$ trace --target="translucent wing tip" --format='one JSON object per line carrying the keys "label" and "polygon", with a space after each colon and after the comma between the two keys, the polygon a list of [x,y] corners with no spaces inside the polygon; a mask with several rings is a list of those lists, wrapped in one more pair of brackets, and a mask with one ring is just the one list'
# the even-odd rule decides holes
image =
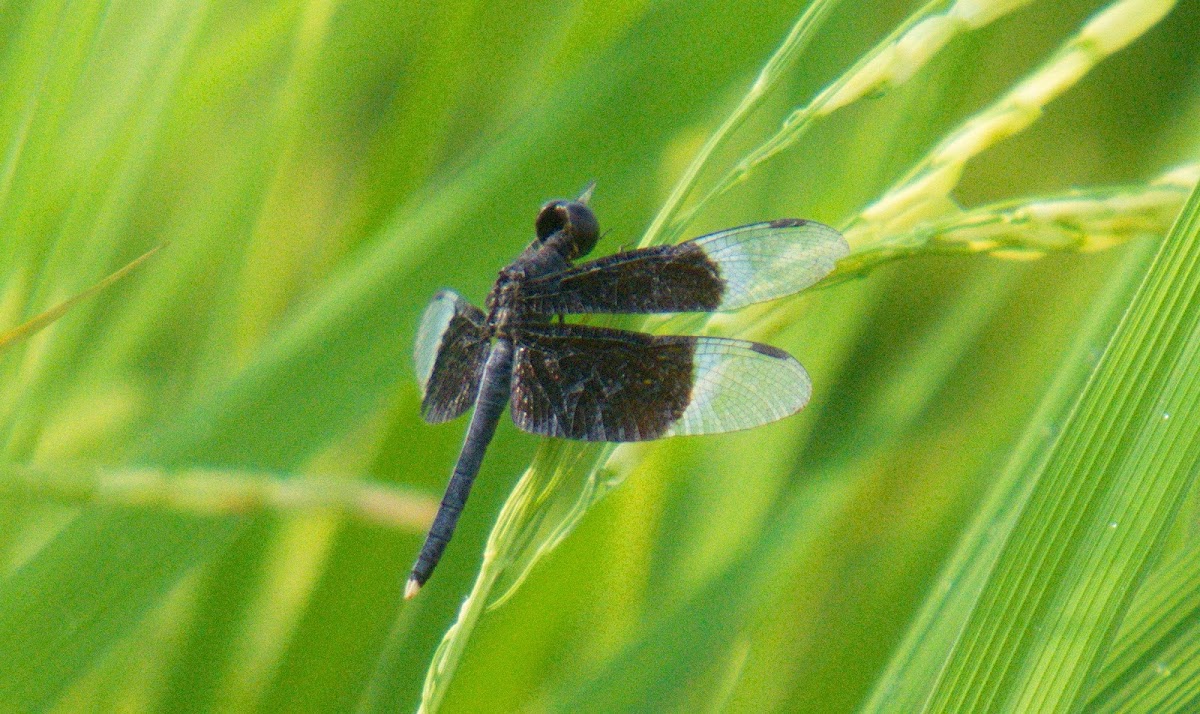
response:
{"label": "translucent wing tip", "polygon": [[836,267],[836,263],[850,254],[850,247],[844,236],[836,228],[814,221],[804,221],[796,227],[801,228],[806,235],[814,239],[811,258],[814,262],[818,281],[833,272]]}
{"label": "translucent wing tip", "polygon": [[459,296],[451,290],[443,289],[433,297],[423,313],[417,332],[414,348],[413,357],[416,376],[423,396],[426,391],[436,359],[438,350],[445,332],[455,314]]}
{"label": "translucent wing tip", "polygon": [[712,434],[751,428],[779,420],[798,412],[810,401],[813,384],[801,363],[784,350],[768,345],[738,340],[704,337],[698,337],[691,399],[682,416],[668,431],[668,435]]}
{"label": "translucent wing tip", "polygon": [[807,247],[822,249],[822,256],[834,262],[848,256],[850,252],[850,248],[844,236],[836,229],[826,224],[807,219],[784,218],[773,221],[768,224],[771,229],[799,229],[794,231],[785,231],[794,235],[803,235],[813,241]]}
{"label": "translucent wing tip", "polygon": [[812,220],[787,218],[728,229],[692,240],[715,265],[725,283],[725,293],[718,309],[723,311],[739,309],[744,306],[793,294],[814,284],[832,272],[839,260],[850,254],[849,245],[839,231],[829,226]]}

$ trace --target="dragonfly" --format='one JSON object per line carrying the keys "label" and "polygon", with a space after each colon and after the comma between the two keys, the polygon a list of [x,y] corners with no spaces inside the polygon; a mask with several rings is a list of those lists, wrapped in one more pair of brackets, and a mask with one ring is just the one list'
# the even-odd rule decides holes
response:
{"label": "dragonfly", "polygon": [[600,240],[599,221],[589,205],[591,185],[577,199],[546,202],[535,217],[535,240],[511,263],[502,269],[481,310],[450,289],[436,293],[421,318],[414,349],[415,370],[422,396],[421,415],[429,424],[450,421],[475,408],[444,496],[405,587],[405,599],[413,598],[431,576],[452,536],[504,410],[511,403],[511,417],[519,429],[539,436],[597,442],[630,442],[742,430],[782,419],[802,409],[810,399],[813,384],[803,366],[785,351],[767,344],[713,336],[660,335],[566,322],[566,315],[607,314],[655,314],[730,311],[795,293],[825,278],[850,248],[836,229],[808,219],[782,219],[730,228],[678,243],[630,250],[578,264]]}

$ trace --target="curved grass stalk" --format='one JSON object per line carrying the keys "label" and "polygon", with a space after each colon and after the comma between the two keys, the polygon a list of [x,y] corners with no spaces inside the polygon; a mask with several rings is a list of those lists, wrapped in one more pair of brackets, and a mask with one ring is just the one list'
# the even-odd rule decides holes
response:
{"label": "curved grass stalk", "polygon": [[[796,22],[782,44],[767,62],[748,91],[734,110],[710,137],[693,159],[638,244],[644,246],[655,243],[663,229],[673,218],[682,203],[690,194],[700,173],[717,147],[740,126],[787,71],[806,47],[830,12],[836,7],[838,0],[815,0]],[[663,241],[670,240],[681,226],[673,221],[671,231],[662,237]]]}
{"label": "curved grass stalk", "polygon": [[448,630],[434,653],[423,687],[419,712],[436,712],[440,706],[475,624],[487,608],[492,590],[516,553],[515,545],[530,528],[544,521],[545,513],[538,515],[538,509],[566,473],[582,460],[593,461],[587,457],[597,450],[593,445],[551,440],[547,440],[542,446],[506,501],[487,540],[480,569],[470,593],[464,601],[455,621]]}
{"label": "curved grass stalk", "polygon": [[946,212],[951,205],[949,195],[957,185],[967,162],[998,143],[1025,130],[1039,118],[1047,105],[1077,83],[1103,60],[1126,46],[1156,24],[1175,4],[1175,0],[1119,0],[1095,15],[1045,63],[989,107],[971,117],[945,138],[884,195],[861,212],[846,232],[848,241],[856,248],[856,231],[863,223],[872,224],[876,232],[882,234],[905,231],[918,222]]}
{"label": "curved grass stalk", "polygon": [[1164,236],[1200,177],[1200,164],[1190,164],[1170,170],[1150,183],[1077,189],[1054,195],[1008,200],[924,221],[901,233],[878,232],[864,225],[850,232],[861,248],[839,265],[838,277],[823,286],[862,275],[886,262],[920,253],[970,254],[983,253],[1010,259],[1034,259],[1056,251],[1096,252],[1145,236]]}
{"label": "curved grass stalk", "polygon": [[941,11],[947,4],[946,0],[932,0],[908,18],[845,73],[806,105],[793,111],[784,121],[776,133],[739,161],[697,202],[671,225],[667,233],[668,238],[674,237],[713,200],[746,179],[752,170],[797,142],[817,120],[860,100],[900,86],[912,77],[955,37],[980,29],[1027,4],[1030,0],[1003,0],[996,2],[960,1]]}
{"label": "curved grass stalk", "polygon": [[[1188,164],[1170,170],[1147,184],[1076,189],[1056,195],[1008,200],[924,221],[906,231],[894,234],[881,233],[861,224],[846,235],[857,248],[839,264],[838,270],[814,289],[823,289],[860,277],[890,261],[918,255],[943,254],[986,254],[1003,259],[1032,260],[1053,252],[1096,252],[1147,236],[1160,238],[1165,235],[1200,178],[1200,164]],[[771,334],[798,319],[802,304],[796,301],[785,301],[762,308],[751,326],[733,316],[717,316],[722,330],[752,339]]]}

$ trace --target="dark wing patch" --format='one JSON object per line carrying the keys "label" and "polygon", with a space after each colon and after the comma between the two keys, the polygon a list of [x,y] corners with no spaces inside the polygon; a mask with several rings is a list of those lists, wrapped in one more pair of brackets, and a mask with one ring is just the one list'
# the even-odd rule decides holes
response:
{"label": "dark wing patch", "polygon": [[536,314],[624,313],[639,314],[671,312],[699,312],[715,310],[720,305],[725,286],[716,266],[701,248],[690,242],[677,245],[651,247],[607,256],[555,274],[526,281],[521,287],[520,300],[521,309]]}
{"label": "dark wing patch", "polygon": [[418,382],[422,391],[422,416],[428,423],[439,423],[453,419],[464,413],[474,402],[490,348],[490,341],[487,337],[485,313],[452,291],[444,289],[432,299],[422,318],[414,349],[414,361]]}
{"label": "dark wing patch", "polygon": [[812,221],[786,219],[723,230],[672,246],[657,246],[613,255],[523,283],[520,296],[522,309],[540,315],[595,313],[653,313],[723,311],[789,295],[813,284],[832,271],[837,261],[850,251],[843,237],[834,228]]}
{"label": "dark wing patch", "polygon": [[568,324],[525,327],[516,336],[511,408],[516,426],[530,433],[577,440],[622,442],[654,439],[663,436],[686,411],[692,390],[693,358],[697,337],[655,336],[633,332]]}

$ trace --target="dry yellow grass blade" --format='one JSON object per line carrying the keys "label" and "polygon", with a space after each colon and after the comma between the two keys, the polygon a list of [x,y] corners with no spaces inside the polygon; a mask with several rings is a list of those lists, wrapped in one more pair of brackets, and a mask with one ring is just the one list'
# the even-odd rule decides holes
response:
{"label": "dry yellow grass blade", "polygon": [[0,334],[0,352],[23,340],[30,337],[58,320],[79,303],[90,298],[108,288],[128,275],[139,267],[167,244],[160,244],[140,256],[89,288],[73,296],[23,323]]}

